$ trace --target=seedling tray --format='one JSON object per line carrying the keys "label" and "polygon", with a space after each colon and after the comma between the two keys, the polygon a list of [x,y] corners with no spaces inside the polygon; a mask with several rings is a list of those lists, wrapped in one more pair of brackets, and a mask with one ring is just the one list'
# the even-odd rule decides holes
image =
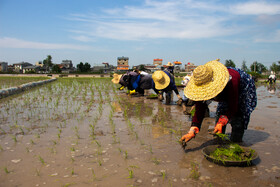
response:
{"label": "seedling tray", "polygon": [[[238,166],[243,167],[252,165],[252,162],[257,159],[258,159],[258,155],[256,151],[255,150],[251,158],[247,160],[237,161],[230,160],[226,160],[218,159],[210,155],[216,150],[216,149],[220,147],[220,145],[210,145],[203,149],[202,152],[207,160],[216,164],[224,166]],[[250,150],[251,149],[241,146],[240,146],[245,152]]]}

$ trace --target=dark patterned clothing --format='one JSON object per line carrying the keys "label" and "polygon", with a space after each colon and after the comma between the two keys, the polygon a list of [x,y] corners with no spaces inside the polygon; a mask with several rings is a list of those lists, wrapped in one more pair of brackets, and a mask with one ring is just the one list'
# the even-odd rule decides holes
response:
{"label": "dark patterned clothing", "polygon": [[[234,125],[231,121],[231,119],[236,119],[238,116],[241,119],[245,130],[247,127],[250,119],[250,115],[255,108],[257,104],[257,99],[255,85],[253,79],[246,73],[241,70],[229,67],[228,70],[231,78],[226,86],[222,92],[212,100],[219,101],[216,113],[217,119],[221,115],[225,115],[228,117],[231,124]],[[192,121],[193,122],[192,126],[196,126],[200,128],[205,112],[207,105],[205,102],[200,101],[196,103],[196,111]]]}

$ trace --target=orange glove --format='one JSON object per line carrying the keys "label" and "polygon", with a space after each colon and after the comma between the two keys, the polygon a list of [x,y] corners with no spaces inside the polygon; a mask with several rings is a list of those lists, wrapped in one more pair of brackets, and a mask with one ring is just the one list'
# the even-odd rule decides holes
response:
{"label": "orange glove", "polygon": [[222,133],[222,128],[228,123],[228,119],[227,116],[223,115],[221,115],[217,123],[213,132],[214,133]]}
{"label": "orange glove", "polygon": [[199,133],[199,128],[194,126],[192,127],[191,127],[188,133],[183,136],[182,137],[180,140],[181,142],[185,141],[183,142],[188,142],[189,141],[196,136],[197,133]]}

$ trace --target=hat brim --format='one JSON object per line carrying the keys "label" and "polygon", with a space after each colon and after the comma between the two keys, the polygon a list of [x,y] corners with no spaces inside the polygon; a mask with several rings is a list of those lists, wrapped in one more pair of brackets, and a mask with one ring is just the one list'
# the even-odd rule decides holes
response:
{"label": "hat brim", "polygon": [[159,82],[154,80],[156,90],[157,89],[158,90],[162,90],[166,88],[170,83],[170,77],[163,71],[157,71],[154,73],[159,72],[163,75],[163,76],[165,80],[164,84],[163,84]]}
{"label": "hat brim", "polygon": [[118,76],[114,75],[114,77],[111,81],[115,84],[118,84],[120,80],[122,75],[116,75]]}
{"label": "hat brim", "polygon": [[193,80],[195,79],[191,78],[184,90],[184,93],[186,97],[194,101],[204,101],[209,100],[217,96],[224,89],[228,82],[229,78],[229,73],[227,68],[221,63],[217,61],[211,61],[207,63],[204,65],[212,67],[213,73],[213,80],[207,83],[208,84],[196,85]]}

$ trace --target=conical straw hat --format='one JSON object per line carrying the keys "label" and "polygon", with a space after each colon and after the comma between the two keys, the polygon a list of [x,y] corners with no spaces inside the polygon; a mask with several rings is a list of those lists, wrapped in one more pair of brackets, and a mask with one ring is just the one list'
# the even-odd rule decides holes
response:
{"label": "conical straw hat", "polygon": [[152,78],[155,84],[155,87],[157,90],[161,90],[165,88],[169,85],[170,81],[170,79],[168,75],[163,71],[155,71],[152,76]]}
{"label": "conical straw hat", "polygon": [[193,74],[190,80],[184,90],[184,93],[186,97],[194,101],[205,101],[211,99],[215,97],[224,89],[228,82],[229,78],[229,73],[227,68],[221,63],[217,60],[216,60],[208,62],[204,65],[198,66],[193,72]]}
{"label": "conical straw hat", "polygon": [[113,79],[111,80],[114,84],[118,84],[122,76],[123,75],[115,74],[117,73],[113,74]]}

